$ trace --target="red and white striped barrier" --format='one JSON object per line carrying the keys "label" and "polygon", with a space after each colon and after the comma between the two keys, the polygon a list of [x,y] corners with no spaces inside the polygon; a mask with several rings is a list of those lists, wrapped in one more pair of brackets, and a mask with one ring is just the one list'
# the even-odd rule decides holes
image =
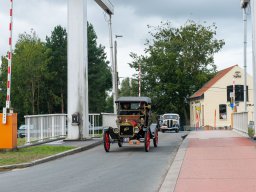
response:
{"label": "red and white striped barrier", "polygon": [[10,9],[9,13],[10,17],[9,30],[9,44],[8,61],[8,65],[7,86],[7,91],[6,102],[6,106],[7,107],[3,108],[3,118],[2,120],[3,124],[6,124],[6,117],[7,109],[11,109],[10,108],[11,103],[10,105],[11,83],[11,75],[12,57],[12,39],[13,21],[13,0],[10,0]]}
{"label": "red and white striped barrier", "polygon": [[9,37],[9,44],[8,61],[8,69],[7,86],[7,91],[6,104],[6,108],[9,109],[10,107],[10,96],[11,90],[10,92],[11,86],[11,73],[12,57],[12,37],[13,21],[13,0],[10,0],[10,15],[9,32],[10,36]]}

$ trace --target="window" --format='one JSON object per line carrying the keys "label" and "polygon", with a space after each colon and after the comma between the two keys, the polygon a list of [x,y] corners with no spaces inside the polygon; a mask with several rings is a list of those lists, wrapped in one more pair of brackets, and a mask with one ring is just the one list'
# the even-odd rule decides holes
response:
{"label": "window", "polygon": [[[235,101],[244,101],[244,86],[242,85],[235,85]],[[227,101],[231,102],[229,101],[231,101],[230,94],[231,93],[233,92],[233,85],[229,85],[231,86],[227,86]],[[246,99],[248,102],[248,85],[246,88],[246,93],[247,97]]]}
{"label": "window", "polygon": [[219,119],[227,119],[227,108],[226,104],[220,104],[219,107]]}

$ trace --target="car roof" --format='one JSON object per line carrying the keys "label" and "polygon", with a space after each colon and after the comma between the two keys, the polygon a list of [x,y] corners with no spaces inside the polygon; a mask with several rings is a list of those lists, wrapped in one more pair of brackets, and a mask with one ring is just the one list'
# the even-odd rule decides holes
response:
{"label": "car roof", "polygon": [[179,117],[179,114],[175,113],[165,113],[167,114],[163,114],[163,116],[166,115],[178,115]]}
{"label": "car roof", "polygon": [[150,102],[151,104],[151,99],[148,97],[141,97],[131,96],[127,96],[125,97],[119,97],[116,101],[116,103],[123,102],[145,102],[149,104]]}

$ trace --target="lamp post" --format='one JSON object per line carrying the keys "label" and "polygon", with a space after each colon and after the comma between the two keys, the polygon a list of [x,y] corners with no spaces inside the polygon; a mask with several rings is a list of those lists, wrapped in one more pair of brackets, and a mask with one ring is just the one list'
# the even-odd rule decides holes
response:
{"label": "lamp post", "polygon": [[[253,117],[254,123],[255,125],[256,117],[256,44],[255,46],[256,40],[256,22],[256,5],[255,1],[252,1],[252,7],[251,5],[252,15],[252,44],[253,52],[252,50],[253,56],[253,61],[252,59],[253,67],[253,92],[254,104]],[[256,131],[255,132],[256,134]]]}
{"label": "lamp post", "polygon": [[[115,77],[114,81],[115,79],[115,89],[116,87],[115,93],[115,97],[117,100],[118,96],[118,77],[117,62],[117,41],[115,40],[114,44],[115,52],[115,66],[114,70],[115,68],[114,75],[115,73],[114,79]],[[116,39],[122,37],[124,36],[120,35],[115,35],[115,37]]]}
{"label": "lamp post", "polygon": [[247,16],[246,9],[248,5],[250,2],[250,0],[241,0],[241,8],[243,9],[243,13],[244,29],[244,110],[246,113],[247,109]]}
{"label": "lamp post", "polygon": [[116,95],[116,73],[114,59],[113,52],[113,48],[112,31],[112,26],[111,17],[114,13],[114,8],[110,1],[108,0],[95,0],[95,1],[109,16],[109,33],[110,51],[110,57],[112,68],[112,83],[113,89],[112,87],[113,103],[114,112],[116,115],[116,107],[115,102],[117,98]]}

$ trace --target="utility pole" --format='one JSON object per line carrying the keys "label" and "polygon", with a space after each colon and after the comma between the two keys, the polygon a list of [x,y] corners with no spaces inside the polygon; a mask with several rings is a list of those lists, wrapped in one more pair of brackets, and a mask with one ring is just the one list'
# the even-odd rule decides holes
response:
{"label": "utility pole", "polygon": [[[252,50],[253,56],[253,87],[253,92],[254,104],[253,117],[254,123],[254,127],[256,130],[255,126],[256,118],[256,44],[255,46],[256,40],[256,5],[255,1],[252,1],[252,7],[251,5],[252,13],[252,44],[253,52]],[[255,132],[256,134],[256,131]]]}
{"label": "utility pole", "polygon": [[251,0],[242,0],[241,3],[241,8],[243,9],[243,13],[244,29],[244,112],[247,112],[247,16],[246,9],[250,1]]}
{"label": "utility pole", "polygon": [[[118,74],[117,61],[117,41],[115,40],[114,44],[115,52],[114,50],[115,56],[115,72],[114,70],[115,78],[114,76],[115,80],[115,85],[116,83],[115,88],[116,88],[115,92],[116,96],[115,96],[117,100],[118,96],[118,80],[119,82],[118,78]],[[124,37],[121,35],[115,35],[115,37],[116,39],[120,37]]]}
{"label": "utility pole", "polygon": [[109,33],[110,51],[110,60],[112,67],[112,88],[113,102],[114,114],[116,114],[117,113],[115,101],[117,100],[116,89],[116,72],[114,60],[113,47],[112,28],[112,24],[111,17],[114,13],[114,8],[110,1],[108,0],[95,0],[95,1],[109,16]]}

